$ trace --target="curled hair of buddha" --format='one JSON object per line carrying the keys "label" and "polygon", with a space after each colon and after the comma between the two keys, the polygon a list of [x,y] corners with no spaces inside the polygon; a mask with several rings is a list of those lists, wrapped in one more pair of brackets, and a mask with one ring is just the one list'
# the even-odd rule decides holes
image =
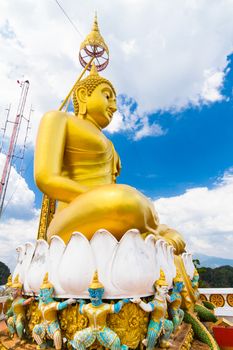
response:
{"label": "curled hair of buddha", "polygon": [[110,81],[104,78],[99,75],[96,68],[94,64],[93,63],[90,73],[85,79],[78,81],[74,87],[73,94],[73,99],[74,111],[75,115],[78,115],[79,109],[79,103],[76,96],[76,91],[79,87],[83,87],[86,88],[88,96],[90,96],[97,86],[103,83],[105,83],[109,85],[113,91],[116,96],[115,88],[114,90],[114,88]]}

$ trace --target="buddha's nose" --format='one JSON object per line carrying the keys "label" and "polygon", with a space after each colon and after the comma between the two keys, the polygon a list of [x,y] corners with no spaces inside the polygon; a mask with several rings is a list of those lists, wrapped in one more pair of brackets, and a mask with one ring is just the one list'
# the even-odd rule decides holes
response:
{"label": "buddha's nose", "polygon": [[117,108],[116,101],[114,100],[109,107],[113,113],[117,110]]}

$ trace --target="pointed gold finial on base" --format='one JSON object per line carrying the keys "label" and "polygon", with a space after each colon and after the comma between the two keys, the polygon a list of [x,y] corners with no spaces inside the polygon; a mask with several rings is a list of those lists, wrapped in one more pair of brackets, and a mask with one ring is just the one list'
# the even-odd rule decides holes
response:
{"label": "pointed gold finial on base", "polygon": [[43,280],[42,285],[41,283],[40,289],[49,289],[53,288],[53,284],[49,281],[48,276],[48,272],[46,272],[46,273]]}
{"label": "pointed gold finial on base", "polygon": [[11,286],[12,288],[17,289],[22,289],[23,286],[21,282],[20,283],[19,274],[17,274],[13,281],[13,284]]}
{"label": "pointed gold finial on base", "polygon": [[7,287],[11,287],[12,285],[12,276],[11,273],[8,277],[6,285]]}
{"label": "pointed gold finial on base", "polygon": [[175,278],[173,279],[174,283],[179,282],[183,282],[183,279],[181,274],[177,269],[177,272]]}
{"label": "pointed gold finial on base", "polygon": [[158,286],[158,285],[161,286],[168,286],[168,284],[166,280],[166,277],[164,272],[160,267],[160,276],[158,280],[156,280],[155,285]]}
{"label": "pointed gold finial on base", "polygon": [[89,287],[91,289],[98,289],[102,288],[100,289],[104,288],[103,284],[99,281],[98,274],[97,270],[96,270],[93,276],[92,282],[91,283]]}
{"label": "pointed gold finial on base", "polygon": [[81,50],[88,46],[88,45],[93,46],[97,48],[98,46],[102,47],[109,55],[109,49],[100,33],[98,24],[97,15],[98,14],[95,14],[92,30],[81,44],[80,49]]}

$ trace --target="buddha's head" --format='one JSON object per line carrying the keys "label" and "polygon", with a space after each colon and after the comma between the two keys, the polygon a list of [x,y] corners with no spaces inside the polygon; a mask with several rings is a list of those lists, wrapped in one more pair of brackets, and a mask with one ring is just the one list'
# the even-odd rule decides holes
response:
{"label": "buddha's head", "polygon": [[42,302],[46,304],[52,301],[53,291],[54,293],[54,288],[52,284],[48,279],[48,273],[46,273],[42,283],[40,287],[40,290],[39,297]]}
{"label": "buddha's head", "polygon": [[116,104],[116,95],[115,90],[111,83],[106,79],[100,76],[97,71],[95,65],[92,65],[92,68],[90,72],[89,76],[82,80],[77,83],[74,88],[73,98],[74,108],[75,115],[83,119],[87,119],[94,123],[97,127],[101,129],[106,127],[111,121],[114,113],[117,109]]}
{"label": "buddha's head", "polygon": [[99,281],[97,271],[95,271],[92,281],[88,289],[89,294],[92,305],[97,306],[101,305],[102,303],[102,299],[104,292],[104,288],[103,284]]}

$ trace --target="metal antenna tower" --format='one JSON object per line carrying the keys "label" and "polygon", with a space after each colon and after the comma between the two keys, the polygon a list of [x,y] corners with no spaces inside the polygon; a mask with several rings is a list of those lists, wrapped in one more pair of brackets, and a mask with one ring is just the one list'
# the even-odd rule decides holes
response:
{"label": "metal antenna tower", "polygon": [[[13,128],[12,133],[10,139],[9,146],[6,155],[5,163],[3,169],[1,177],[0,186],[0,217],[1,217],[3,209],[6,192],[10,175],[12,162],[17,143],[20,127],[23,118],[25,119],[23,115],[29,88],[29,82],[30,81],[26,80],[20,83],[21,89],[21,93],[18,106],[15,120],[13,123]],[[9,114],[8,112],[7,119],[7,120],[5,124],[5,130],[6,128],[7,122],[11,122],[8,119]],[[27,132],[28,130],[28,125],[27,127]],[[4,134],[5,136],[5,131],[4,129]],[[3,140],[2,143],[3,145]]]}

